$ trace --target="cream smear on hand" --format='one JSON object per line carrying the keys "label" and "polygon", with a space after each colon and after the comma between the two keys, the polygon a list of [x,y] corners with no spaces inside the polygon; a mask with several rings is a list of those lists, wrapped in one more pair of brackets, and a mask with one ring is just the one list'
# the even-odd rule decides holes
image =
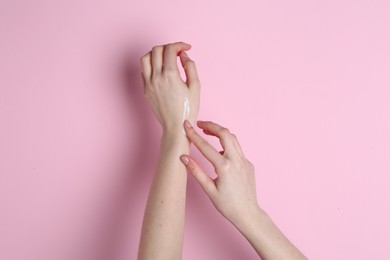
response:
{"label": "cream smear on hand", "polygon": [[[184,97],[184,101],[183,114],[183,124],[185,120],[189,118],[188,117],[190,112],[190,102],[188,98],[186,97]],[[185,136],[186,134],[184,127],[183,125],[183,132]]]}

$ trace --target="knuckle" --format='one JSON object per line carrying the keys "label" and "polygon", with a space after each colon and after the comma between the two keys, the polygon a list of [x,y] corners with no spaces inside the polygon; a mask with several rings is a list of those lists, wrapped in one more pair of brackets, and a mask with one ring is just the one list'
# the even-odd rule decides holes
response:
{"label": "knuckle", "polygon": [[226,160],[222,160],[224,161],[221,161],[218,167],[219,169],[219,171],[224,172],[228,172],[230,170],[231,166],[230,162]]}
{"label": "knuckle", "polygon": [[183,66],[185,70],[194,70],[196,69],[196,65],[194,61],[192,60],[187,60],[184,65],[185,66]]}
{"label": "knuckle", "polygon": [[194,60],[190,59],[189,58],[186,62],[186,66],[191,66],[196,67],[196,64]]}
{"label": "knuckle", "polygon": [[168,78],[173,78],[177,76],[177,71],[174,69],[169,67],[165,67],[164,70],[164,75]]}
{"label": "knuckle", "polygon": [[220,130],[220,134],[223,136],[229,135],[230,133],[229,129],[225,128],[223,128]]}
{"label": "knuckle", "polygon": [[249,168],[250,169],[254,171],[255,169],[255,168],[254,164],[247,160],[247,165]]}
{"label": "knuckle", "polygon": [[165,45],[165,47],[167,51],[171,51],[173,49],[174,45],[173,43],[168,43],[170,44]]}
{"label": "knuckle", "polygon": [[160,50],[161,50],[162,46],[155,46],[152,48],[152,52],[156,52]]}
{"label": "knuckle", "polygon": [[144,64],[145,63],[147,62],[150,55],[150,53],[148,53],[144,55],[140,58],[140,62]]}
{"label": "knuckle", "polygon": [[254,170],[255,170],[255,165],[253,163],[249,162],[250,164],[250,168]]}
{"label": "knuckle", "polygon": [[211,199],[213,199],[215,195],[214,191],[215,185],[214,186],[213,182],[207,182],[205,186],[204,184],[204,189],[205,191]]}
{"label": "knuckle", "polygon": [[151,87],[157,86],[160,80],[159,76],[154,73],[151,79],[150,78]]}

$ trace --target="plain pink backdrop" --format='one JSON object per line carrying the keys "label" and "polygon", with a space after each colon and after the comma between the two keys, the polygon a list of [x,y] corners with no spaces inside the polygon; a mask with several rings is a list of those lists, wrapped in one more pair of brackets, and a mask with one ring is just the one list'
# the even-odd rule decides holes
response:
{"label": "plain pink backdrop", "polygon": [[[87,1],[24,1],[0,0],[0,260],[62,260],[135,259],[143,213],[158,148],[160,128],[142,97],[139,58],[155,45],[182,40],[194,45],[189,54],[196,62],[202,83],[200,119],[218,121],[237,135],[247,156],[256,166],[259,201],[286,235],[311,259],[390,259],[390,253],[390,192],[390,2],[386,0],[270,1],[129,1],[122,0]],[[189,177],[183,259],[257,259],[253,250],[234,228],[218,214],[193,179]],[[202,159],[201,164],[211,172],[209,164]]]}

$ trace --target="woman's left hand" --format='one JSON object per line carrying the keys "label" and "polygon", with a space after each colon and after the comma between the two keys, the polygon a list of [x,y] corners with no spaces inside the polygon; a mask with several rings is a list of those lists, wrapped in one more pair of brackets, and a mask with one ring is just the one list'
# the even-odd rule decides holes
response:
{"label": "woman's left hand", "polygon": [[[185,51],[189,51],[192,45],[182,42],[173,43],[161,46],[156,46],[149,52],[141,58],[143,79],[144,79],[144,95],[149,104],[152,108],[155,115],[161,124],[164,131],[172,132],[183,131],[183,120],[186,119],[193,123],[196,121],[199,108],[200,86],[200,82],[198,78],[195,62],[189,58]],[[182,79],[177,64],[177,56],[180,56],[181,65],[184,69],[186,76],[186,83]],[[186,116],[185,105],[185,101],[189,101],[189,112]]]}

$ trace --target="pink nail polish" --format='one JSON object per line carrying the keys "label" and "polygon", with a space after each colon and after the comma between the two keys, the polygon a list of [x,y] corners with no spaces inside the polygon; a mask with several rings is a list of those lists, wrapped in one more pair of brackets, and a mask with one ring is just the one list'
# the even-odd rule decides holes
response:
{"label": "pink nail polish", "polygon": [[188,165],[189,161],[187,157],[183,156],[181,156],[180,159],[184,165]]}

